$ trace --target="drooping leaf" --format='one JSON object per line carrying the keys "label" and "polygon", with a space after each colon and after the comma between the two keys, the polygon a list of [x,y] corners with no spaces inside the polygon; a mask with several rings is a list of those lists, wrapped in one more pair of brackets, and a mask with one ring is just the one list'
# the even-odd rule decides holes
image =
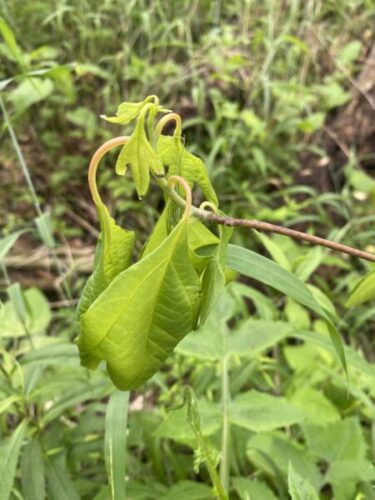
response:
{"label": "drooping leaf", "polygon": [[105,422],[105,460],[111,497],[112,500],[122,500],[126,498],[125,491],[126,448],[127,424],[129,392],[125,392],[115,391],[111,396],[108,403]]}
{"label": "drooping leaf", "polygon": [[375,270],[372,270],[357,284],[346,303],[346,307],[351,307],[356,306],[371,300],[375,299]]}
{"label": "drooping leaf", "polygon": [[305,478],[300,476],[293,466],[292,462],[289,462],[288,479],[288,487],[292,500],[319,500],[318,494],[309,481]]}
{"label": "drooping leaf", "polygon": [[218,201],[217,196],[213,188],[208,176],[207,170],[202,160],[196,156],[188,152],[184,147],[180,138],[161,135],[158,140],[157,147],[157,154],[163,164],[169,166],[168,175],[180,175],[188,182],[191,188],[195,182],[199,186],[207,200],[218,206]]}
{"label": "drooping leaf", "polygon": [[82,315],[109,284],[114,278],[118,274],[129,266],[133,249],[135,237],[134,232],[126,230],[117,225],[114,220],[110,217],[108,210],[103,204],[97,206],[102,231],[99,238],[95,254],[93,273],[88,280],[81,294],[80,300],[77,307],[78,316]]}
{"label": "drooping leaf", "polygon": [[143,197],[146,193],[149,187],[150,179],[150,171],[154,174],[159,176],[164,174],[163,166],[149,142],[147,138],[144,126],[144,119],[138,119],[137,124],[132,135],[123,147],[117,159],[116,166],[116,173],[119,175],[125,175],[128,166],[131,166],[132,175],[137,192],[139,197]]}
{"label": "drooping leaf", "polygon": [[331,319],[329,312],[325,310],[312,294],[308,287],[294,275],[282,268],[274,262],[252,251],[233,245],[229,245],[227,255],[227,266],[244,275],[254,279],[272,287],[290,297],[301,304],[307,307],[325,320],[328,328],[332,343],[344,369],[347,373],[347,368],[344,348],[343,343],[339,334]]}
{"label": "drooping leaf", "polygon": [[188,219],[184,217],[161,245],[137,263],[119,274],[81,317],[81,326],[78,341],[82,362],[85,366],[94,367],[102,359],[106,361],[111,378],[118,388],[126,390],[138,387],[155,373],[180,340],[191,331],[196,321],[200,284],[198,276],[188,257]]}
{"label": "drooping leaf", "polygon": [[3,500],[9,500],[15,477],[18,460],[23,440],[26,432],[27,426],[26,420],[23,420],[8,439],[2,441],[0,448],[0,498]]}

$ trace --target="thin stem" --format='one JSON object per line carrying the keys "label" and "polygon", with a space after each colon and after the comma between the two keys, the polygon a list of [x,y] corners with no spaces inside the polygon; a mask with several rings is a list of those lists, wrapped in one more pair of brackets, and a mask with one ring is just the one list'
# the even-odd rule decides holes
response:
{"label": "thin stem", "polygon": [[[230,392],[228,366],[229,360],[226,354],[223,359],[221,368],[222,370],[221,403],[223,418],[223,423],[221,447],[221,456],[222,454],[220,469],[220,476],[221,482],[225,490],[228,491],[229,483],[230,462],[229,451],[230,425],[229,416]],[[225,332],[223,332],[223,343],[226,344]],[[225,346],[223,350],[226,350]]]}
{"label": "thin stem", "polygon": [[[257,230],[284,235],[295,239],[324,247],[373,262],[375,262],[375,255],[352,247],[296,230],[254,219],[240,219],[218,214],[192,206],[191,211],[192,215],[206,222],[214,222],[221,225],[237,227],[244,227]],[[117,137],[103,144],[96,152],[90,163],[89,172],[89,182],[91,191],[95,202],[101,202],[100,196],[97,190],[95,179],[97,164],[103,154],[113,147],[123,144],[128,140],[128,137]],[[185,200],[170,186],[165,178],[156,178],[155,180],[162,190],[179,206],[185,210],[186,205]]]}

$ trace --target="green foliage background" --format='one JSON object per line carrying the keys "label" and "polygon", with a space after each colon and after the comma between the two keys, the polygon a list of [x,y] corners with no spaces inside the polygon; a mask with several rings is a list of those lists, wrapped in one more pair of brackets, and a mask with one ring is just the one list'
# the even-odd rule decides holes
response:
{"label": "green foliage background", "polygon": [[[321,144],[331,121],[352,97],[352,81],[360,71],[374,36],[375,6],[373,0],[203,1],[123,1],[1,0],[0,95],[9,120],[1,122],[0,216],[2,232],[0,255],[4,272],[0,326],[0,498],[40,499],[123,498],[121,467],[126,462],[126,499],[204,499],[212,497],[212,486],[205,464],[217,465],[231,498],[263,500],[278,498],[372,499],[375,474],[372,464],[374,455],[374,305],[344,307],[351,292],[371,265],[285,239],[236,230],[233,242],[263,253],[308,284],[317,301],[328,308],[347,344],[349,384],[333,353],[324,323],[296,301],[252,280],[231,284],[203,330],[187,336],[161,372],[130,397],[129,432],[125,432],[128,401],[114,390],[103,370],[92,373],[79,366],[77,347],[71,342],[76,333],[74,306],[89,271],[98,224],[86,184],[88,159],[99,144],[118,133],[118,127],[98,119],[100,114],[112,115],[121,101],[139,101],[146,95],[157,94],[164,105],[182,114],[187,148],[204,160],[224,211],[232,215],[262,219],[303,229],[374,252],[373,222],[375,182],[364,165],[372,159],[351,148],[344,166],[328,163],[329,187],[323,192],[297,181],[308,152],[325,162],[328,156]],[[100,168],[100,189],[118,223],[132,227],[144,241],[160,212],[163,198],[156,188],[140,203],[131,183],[114,177],[112,168]],[[181,406],[184,382],[193,386],[201,421],[200,432],[194,432],[190,405]],[[38,198],[34,200],[21,171],[14,143],[8,135],[10,120]],[[48,259],[38,271],[26,261],[40,252]],[[42,210],[35,212],[35,200]]]}

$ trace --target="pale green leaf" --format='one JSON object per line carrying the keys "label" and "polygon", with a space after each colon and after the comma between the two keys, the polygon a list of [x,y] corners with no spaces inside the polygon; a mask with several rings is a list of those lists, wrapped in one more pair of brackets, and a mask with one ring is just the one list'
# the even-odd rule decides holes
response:
{"label": "pale green leaf", "polygon": [[251,390],[236,397],[230,405],[230,421],[234,424],[252,431],[258,432],[267,431],[290,425],[304,421],[304,415],[300,410],[288,402],[285,398],[272,396],[255,390]]}
{"label": "pale green leaf", "polygon": [[[355,497],[356,487],[360,482],[369,482],[373,483],[375,479],[375,467],[370,461],[363,459],[351,459],[349,458],[345,460],[338,460],[331,464],[326,477],[326,481],[332,485],[335,496],[335,498],[342,500],[351,500]],[[362,498],[359,496],[355,498]]]}
{"label": "pale green leaf", "polygon": [[144,196],[149,188],[150,178],[150,171],[156,175],[163,175],[164,171],[163,167],[155,152],[151,146],[147,138],[144,127],[144,120],[138,120],[137,124],[133,133],[122,149],[118,157],[115,168],[118,175],[125,175],[128,166],[130,166],[134,183],[139,197]]}
{"label": "pale green leaf", "polygon": [[301,410],[306,417],[306,422],[311,424],[324,426],[325,425],[340,420],[340,414],[337,409],[328,398],[326,398],[322,392],[312,387],[306,386],[298,389],[292,394],[289,400],[292,404]]}
{"label": "pale green leaf", "polygon": [[253,479],[248,479],[243,477],[233,478],[233,485],[235,489],[241,500],[277,500],[277,498],[271,489],[264,482]]}
{"label": "pale green leaf", "polygon": [[192,481],[188,480],[184,480],[179,482],[170,488],[167,494],[159,498],[163,500],[206,500],[213,499],[212,491],[210,487],[205,484]]}
{"label": "pale green leaf", "polygon": [[346,303],[346,307],[351,307],[356,306],[371,300],[375,299],[375,270],[372,270],[357,284]]}
{"label": "pale green leaf", "polygon": [[[187,405],[177,409],[173,409],[169,411],[165,420],[161,423],[156,432],[156,436],[171,439],[175,441],[195,446],[195,434],[189,422]],[[202,435],[206,437],[214,434],[221,428],[222,422],[222,412],[219,404],[203,400],[199,400],[198,404],[201,423],[201,429]]]}
{"label": "pale green leaf", "polygon": [[309,450],[317,456],[330,462],[338,460],[360,460],[365,458],[367,448],[359,421],[354,417],[332,423],[323,427],[319,427],[314,425],[306,425],[303,427],[306,440]]}
{"label": "pale green leaf", "polygon": [[125,390],[138,387],[156,372],[181,339],[192,330],[195,322],[200,286],[199,278],[188,257],[188,220],[184,218],[175,228],[159,247],[135,264],[118,275],[81,318],[81,327],[78,342],[83,364],[91,366],[102,359],[106,361],[111,378],[118,388]]}
{"label": "pale green leaf", "polygon": [[142,101],[136,102],[124,102],[120,104],[116,112],[116,117],[108,117],[104,115],[101,115],[101,119],[102,118],[109,122],[114,123],[125,125],[136,119],[142,109],[146,104],[155,100],[155,96],[149,96]]}
{"label": "pale green leaf", "polygon": [[2,440],[0,447],[0,496],[1,500],[9,500],[15,477],[18,460],[21,448],[27,427],[27,423],[24,419],[13,432],[11,436],[5,440]]}
{"label": "pale green leaf", "polygon": [[11,55],[14,59],[20,66],[23,70],[27,66],[24,55],[21,49],[17,43],[14,33],[6,22],[3,17],[0,16],[0,32],[6,44]]}
{"label": "pale green leaf", "polygon": [[24,304],[23,305],[25,315],[22,322],[19,315],[20,311],[17,311],[13,301],[6,302],[0,312],[0,337],[18,337],[27,335],[27,333],[34,335],[45,333],[51,319],[51,313],[48,301],[38,289],[31,288],[22,292]]}
{"label": "pale green leaf", "polygon": [[104,205],[98,205],[97,209],[102,230],[97,245],[94,262],[94,269],[93,273],[88,280],[81,294],[80,300],[77,306],[77,310],[78,316],[82,315],[105,289],[118,273],[129,267],[131,262],[131,258],[134,245],[135,235],[133,231],[126,230],[117,225],[113,219],[111,218],[107,209]]}
{"label": "pale green leaf", "polygon": [[217,196],[209,179],[206,167],[201,159],[190,153],[184,147],[179,137],[162,136],[158,139],[157,148],[157,154],[163,164],[169,167],[168,172],[169,175],[180,175],[188,182],[191,187],[196,183],[200,188],[206,199],[217,206],[218,202]]}
{"label": "pale green leaf", "polygon": [[288,479],[288,484],[289,492],[291,496],[292,500],[319,500],[318,494],[309,481],[305,478],[300,476],[293,466],[292,462],[289,462]]}
{"label": "pale green leaf", "polygon": [[[255,435],[248,440],[246,454],[250,461],[258,468],[275,477],[277,476],[277,471],[286,477],[288,473],[288,464],[292,463],[298,474],[307,479],[314,487],[318,488],[321,482],[321,479],[319,471],[315,464],[315,460],[312,454],[300,444],[293,440],[283,433],[277,432],[264,433]],[[267,460],[263,459],[267,456]]]}
{"label": "pale green leaf", "polygon": [[125,491],[126,452],[127,422],[128,412],[129,392],[125,392],[115,391],[110,397],[107,408],[105,423],[105,460],[110,491],[112,500],[123,500],[126,498]]}

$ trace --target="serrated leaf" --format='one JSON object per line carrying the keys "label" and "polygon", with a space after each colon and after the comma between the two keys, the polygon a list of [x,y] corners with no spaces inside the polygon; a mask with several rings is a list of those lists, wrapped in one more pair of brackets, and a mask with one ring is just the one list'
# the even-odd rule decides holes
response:
{"label": "serrated leaf", "polygon": [[130,166],[135,186],[139,197],[144,196],[149,188],[150,178],[150,171],[156,175],[164,175],[164,170],[162,164],[150,144],[147,138],[144,127],[144,120],[139,119],[133,133],[122,149],[117,159],[115,170],[118,175],[125,175],[128,166]]}
{"label": "serrated leaf", "polygon": [[208,176],[207,170],[202,160],[196,156],[188,152],[184,147],[180,138],[161,135],[158,140],[157,147],[157,154],[163,164],[169,166],[168,175],[180,175],[188,182],[191,188],[195,182],[200,188],[206,199],[217,206],[218,202],[217,196],[213,188]]}
{"label": "serrated leaf", "polygon": [[288,487],[292,500],[319,500],[318,494],[309,481],[299,475],[291,462],[289,462],[288,479]]}
{"label": "serrated leaf", "polygon": [[0,498],[3,500],[9,500],[15,477],[18,460],[23,440],[26,432],[27,426],[26,420],[23,420],[13,432],[11,436],[7,439],[2,441],[0,448]]}
{"label": "serrated leaf", "polygon": [[346,307],[351,307],[356,306],[371,300],[375,299],[375,270],[372,270],[357,284],[346,303]]}
{"label": "serrated leaf", "polygon": [[156,372],[177,344],[194,326],[199,295],[200,284],[198,276],[188,257],[188,219],[183,218],[161,245],[137,263],[117,276],[81,318],[81,325],[78,343],[83,364],[90,367],[103,359],[107,362],[109,374],[117,387],[124,390],[138,387]]}

